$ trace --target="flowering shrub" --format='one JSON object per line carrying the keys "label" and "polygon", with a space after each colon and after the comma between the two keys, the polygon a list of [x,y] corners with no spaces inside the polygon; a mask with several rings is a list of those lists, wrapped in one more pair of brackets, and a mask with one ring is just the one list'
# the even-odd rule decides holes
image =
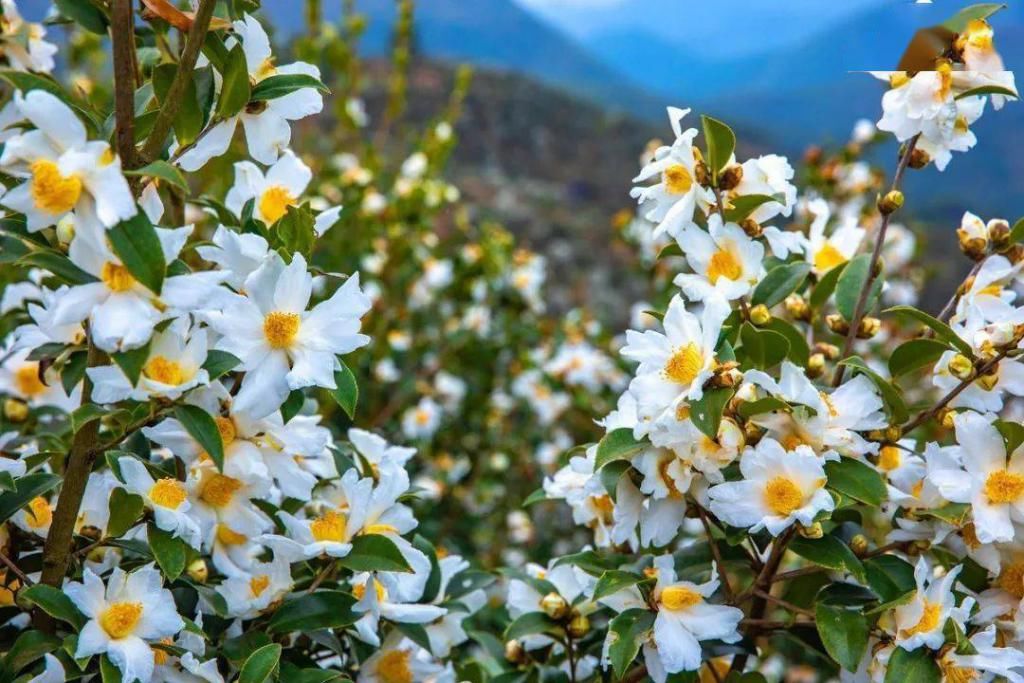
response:
{"label": "flowering shrub", "polygon": [[[385,134],[404,109],[412,4],[402,1],[384,122],[372,133],[358,86],[358,17],[347,14],[342,37],[318,24],[294,45],[297,61],[279,64],[252,2],[202,0],[188,14],[161,0],[94,2],[59,0],[50,22],[69,25],[74,89],[51,77],[56,46],[6,0],[1,24],[7,103],[0,112],[3,287],[0,389],[4,395],[0,467],[0,667],[7,680],[269,681],[776,680],[789,668],[854,681],[1024,680],[1019,634],[1024,560],[1015,532],[1024,517],[1024,436],[1014,399],[1024,395],[1020,358],[1024,330],[1013,292],[1024,260],[1024,226],[965,214],[957,238],[974,268],[935,317],[918,308],[914,234],[892,219],[903,207],[902,179],[970,149],[983,108],[1016,99],[1015,83],[993,47],[992,4],[966,8],[937,30],[935,50],[890,73],[879,124],[860,123],[844,151],[809,153],[804,189],[787,159],[771,154],[739,163],[730,127],[704,116],[702,147],[683,110],[669,109],[674,143],[652,150],[634,183],[640,210],[626,230],[653,271],[651,305],[638,304],[635,329],[614,340],[586,310],[557,319],[544,309],[544,258],[519,247],[500,226],[472,224],[442,173],[466,80],[458,77],[448,109],[408,149]],[[862,159],[866,147],[885,144],[883,132],[902,143],[891,186]],[[333,96],[337,131],[302,130]],[[108,35],[113,90],[88,73],[103,50]],[[293,135],[335,152],[308,160],[291,150]],[[562,528],[560,505],[564,500],[578,529]]]}

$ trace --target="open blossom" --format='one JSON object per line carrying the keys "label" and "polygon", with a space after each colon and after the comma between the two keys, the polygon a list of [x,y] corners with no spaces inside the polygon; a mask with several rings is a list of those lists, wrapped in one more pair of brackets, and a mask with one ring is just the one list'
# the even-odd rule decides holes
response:
{"label": "open blossom", "polygon": [[70,582],[64,588],[65,593],[88,620],[79,635],[75,657],[80,658],[105,653],[121,672],[122,683],[130,683],[136,679],[149,682],[154,668],[154,651],[150,644],[175,635],[185,626],[177,612],[171,592],[163,587],[163,579],[159,572],[151,563],[128,574],[118,567],[114,569],[106,584],[88,568],[84,570],[82,583]]}
{"label": "open blossom", "polygon": [[253,216],[270,227],[287,213],[289,207],[297,205],[298,199],[306,189],[312,178],[312,171],[291,150],[285,150],[279,159],[264,173],[253,162],[244,161],[235,163],[235,182],[225,197],[225,205],[238,216],[242,215],[245,204],[253,200]]}
{"label": "open blossom", "polygon": [[845,221],[828,235],[824,234],[831,216],[831,210],[824,200],[818,199],[809,203],[808,210],[814,217],[811,225],[805,250],[814,272],[819,276],[825,275],[834,268],[847,262],[855,255],[865,235],[864,229],[849,221]]}
{"label": "open blossom", "polygon": [[156,480],[141,462],[132,457],[123,457],[118,460],[121,475],[125,482],[126,490],[142,497],[146,505],[153,511],[156,524],[159,528],[181,538],[194,548],[200,548],[200,528],[188,513],[191,504],[188,500],[188,493],[184,483],[171,477],[162,477]]}
{"label": "open blossom", "polygon": [[713,296],[719,296],[731,301],[748,294],[765,273],[763,264],[764,246],[748,236],[736,223],[724,223],[718,213],[708,217],[708,231],[693,225],[683,228],[676,240],[685,246],[686,259],[693,273],[678,274],[673,282],[682,289],[689,300],[704,301]]}
{"label": "open blossom", "polygon": [[32,90],[25,94],[15,91],[14,102],[23,117],[36,126],[7,140],[0,158],[0,169],[25,181],[0,196],[0,204],[25,215],[28,229],[34,232],[56,224],[72,211],[79,223],[95,224],[110,227],[135,215],[137,208],[126,180],[122,174],[120,161],[107,142],[88,140],[85,126],[68,106],[55,96],[42,90]]}
{"label": "open blossom", "polygon": [[232,295],[221,311],[211,311],[206,316],[209,323],[221,336],[214,347],[231,353],[242,361],[240,368],[247,373],[235,401],[235,410],[251,413],[254,418],[262,417],[277,409],[292,390],[313,386],[336,389],[334,374],[340,367],[336,355],[350,352],[368,343],[370,338],[359,333],[360,319],[370,308],[370,302],[360,289],[358,274],[352,276],[328,299],[307,310],[311,296],[313,277],[308,273],[305,259],[298,253],[287,266],[278,254],[272,253],[261,267],[246,278],[244,295]]}
{"label": "open blossom", "polygon": [[[248,104],[240,113],[216,125],[178,158],[178,163],[185,171],[197,171],[211,159],[222,155],[227,151],[239,122],[244,128],[249,154],[257,161],[264,164],[273,164],[290,143],[291,137],[290,121],[301,119],[320,112],[323,106],[323,96],[316,88],[306,87],[276,98]],[[250,81],[258,85],[260,81],[278,74],[303,74],[319,79],[320,73],[316,66],[301,62],[278,66],[272,53],[268,35],[258,21],[247,13],[243,19],[233,23],[234,35],[225,45],[230,49],[236,40],[240,40],[245,56]]]}
{"label": "open blossom", "polygon": [[797,196],[797,189],[791,182],[796,172],[784,156],[770,154],[745,161],[742,165],[743,172],[741,181],[731,194],[738,196],[758,195],[777,197],[778,201],[769,201],[756,208],[748,217],[759,223],[765,223],[779,216],[787,217],[791,215]]}
{"label": "open blossom", "polygon": [[935,577],[927,560],[923,557],[918,559],[914,574],[916,588],[911,600],[896,607],[891,617],[884,620],[884,627],[893,634],[897,646],[906,650],[912,650],[923,646],[933,650],[941,648],[945,640],[944,630],[948,619],[952,619],[959,627],[963,628],[973,606],[973,598],[965,598],[958,607],[956,597],[952,591],[955,581],[961,570],[961,566],[954,567],[939,578]]}
{"label": "open blossom", "polygon": [[47,31],[43,24],[25,21],[21,15],[14,0],[3,0],[0,15],[0,44],[2,44],[2,53],[11,68],[21,71],[30,71],[48,73],[54,69],[54,56],[59,48],[45,39]]}

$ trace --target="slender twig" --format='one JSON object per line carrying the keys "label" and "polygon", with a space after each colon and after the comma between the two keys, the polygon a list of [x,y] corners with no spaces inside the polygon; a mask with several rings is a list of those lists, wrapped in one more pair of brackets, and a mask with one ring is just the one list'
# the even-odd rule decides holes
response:
{"label": "slender twig", "polygon": [[973,375],[967,379],[962,381],[948,393],[933,407],[920,413],[912,420],[903,427],[902,431],[906,434],[923,424],[935,416],[963,391],[981,376],[985,375],[991,370],[1009,353],[1009,349],[1003,349],[996,356],[979,367]]}
{"label": "slender twig", "polygon": [[316,576],[307,590],[307,593],[312,593],[326,580],[332,575],[333,575],[337,568],[337,562],[332,560],[329,564],[324,567]]}
{"label": "slender twig", "polygon": [[4,553],[0,552],[0,561],[12,572],[17,576],[23,586],[29,586],[33,585],[33,581],[9,558]]}
{"label": "slender twig", "polygon": [[773,583],[786,581],[802,577],[803,576],[810,575],[825,571],[825,567],[815,565],[804,567],[794,570],[777,574],[773,578]]}
{"label": "slender twig", "polygon": [[792,612],[813,618],[815,616],[813,612],[804,608],[800,607],[781,598],[774,596],[767,590],[763,590],[759,588],[754,588],[753,593],[783,608]]}
{"label": "slender twig", "polygon": [[159,154],[170,131],[184,97],[185,89],[193,77],[194,68],[206,37],[216,4],[216,0],[201,0],[200,4],[188,32],[185,46],[180,58],[175,76],[169,87],[163,103],[140,155],[144,162],[152,161]]}
{"label": "slender twig", "polygon": [[706,511],[699,504],[695,506],[708,538],[710,549],[718,570],[727,601],[732,602],[734,594],[727,575],[717,541],[713,535]]}
{"label": "slender twig", "polygon": [[137,167],[137,154],[134,137],[134,96],[136,79],[135,68],[135,61],[134,19],[132,9],[132,0],[113,0],[111,11],[111,35],[114,71],[114,83],[116,146],[122,164],[127,170]]}
{"label": "slender twig", "polygon": [[[891,218],[892,212],[887,212],[882,215],[882,220],[876,236],[868,272],[856,303],[853,316],[849,323],[849,329],[839,358],[846,359],[850,353],[861,323],[865,315],[869,296],[880,267],[879,262],[884,241]],[[892,184],[892,191],[899,190],[903,178],[920,135],[915,135],[907,144],[899,160]],[[841,384],[846,367],[840,363],[836,368],[832,383],[832,387],[837,387]]]}

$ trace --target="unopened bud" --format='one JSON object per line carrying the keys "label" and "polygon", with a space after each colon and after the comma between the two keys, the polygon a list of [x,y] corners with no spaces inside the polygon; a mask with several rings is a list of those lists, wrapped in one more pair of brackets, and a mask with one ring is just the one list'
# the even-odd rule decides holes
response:
{"label": "unopened bud", "polygon": [[845,335],[849,333],[849,325],[842,315],[836,313],[827,315],[825,320],[828,327],[834,334]]}
{"label": "unopened bud", "polygon": [[750,238],[755,239],[761,237],[763,233],[763,228],[758,222],[751,218],[747,218],[740,222],[740,226],[743,230]]}
{"label": "unopened bud", "polygon": [[1006,258],[1011,261],[1012,264],[1016,265],[1024,261],[1024,245],[1018,243],[1012,245],[1003,253]]}
{"label": "unopened bud", "polygon": [[710,187],[712,183],[712,178],[709,167],[707,165],[702,159],[695,164],[694,171],[694,177],[698,184],[703,187]]}
{"label": "unopened bud", "polygon": [[823,149],[819,146],[812,146],[807,148],[804,154],[804,162],[808,165],[812,166],[820,163],[823,156]]}
{"label": "unopened bud", "polygon": [[902,436],[902,427],[898,425],[891,425],[885,429],[885,437],[887,441],[892,442],[898,442]]}
{"label": "unopened bud", "polygon": [[927,540],[921,539],[911,543],[907,550],[909,555],[919,555],[923,552],[925,552],[931,547],[931,542]]}
{"label": "unopened bud", "polygon": [[767,306],[763,304],[758,304],[750,309],[750,319],[753,324],[759,326],[765,325],[771,321],[772,317],[771,313]]}
{"label": "unopened bud", "polygon": [[17,399],[11,398],[7,398],[3,404],[4,416],[12,422],[17,423],[22,422],[27,419],[29,413],[29,409],[26,403]]}
{"label": "unopened bud", "polygon": [[718,185],[720,190],[728,192],[736,188],[742,182],[743,176],[743,167],[739,165],[733,165],[723,170],[720,175]]}
{"label": "unopened bud", "polygon": [[811,315],[811,309],[805,298],[798,294],[791,294],[786,298],[784,303],[787,311],[794,319],[806,321],[810,321]]}
{"label": "unopened bud", "polygon": [[849,541],[849,546],[856,556],[862,557],[868,552],[869,542],[867,537],[862,534],[857,534]]}
{"label": "unopened bud", "polygon": [[56,224],[56,234],[58,241],[61,246],[66,247],[70,244],[75,234],[74,222],[69,213]]}
{"label": "unopened bud", "polygon": [[522,644],[517,640],[510,640],[505,643],[504,650],[505,657],[511,664],[520,664],[526,661],[526,653]]}
{"label": "unopened bud", "polygon": [[968,381],[973,377],[974,371],[974,365],[973,361],[962,354],[958,354],[949,361],[948,366],[950,372],[953,376],[962,381]]}
{"label": "unopened bud", "polygon": [[582,638],[588,634],[590,630],[590,623],[588,618],[584,615],[580,614],[576,614],[571,620],[567,628],[567,632],[572,638],[577,639]]}
{"label": "unopened bud", "polygon": [[931,158],[929,154],[920,148],[915,148],[911,154],[908,163],[909,167],[918,170],[924,168],[931,162]]}
{"label": "unopened bud", "polygon": [[198,558],[189,564],[186,571],[189,577],[194,581],[201,584],[207,581],[209,574],[208,567],[204,559]]}
{"label": "unopened bud", "polygon": [[552,592],[543,597],[540,604],[542,611],[551,618],[557,620],[563,619],[569,612],[569,606],[566,600],[558,593]]}
{"label": "unopened bud", "polygon": [[977,378],[978,383],[987,391],[991,391],[995,388],[999,381],[999,375],[996,367]]}
{"label": "unopened bud", "polygon": [[798,529],[799,534],[804,538],[811,539],[819,539],[823,537],[824,533],[823,528],[820,522],[816,522],[808,526],[800,525]]}
{"label": "unopened bud", "polygon": [[1011,229],[1008,221],[1001,220],[992,220],[988,225],[988,239],[996,250],[1004,250],[1009,244]]}
{"label": "unopened bud", "polygon": [[88,525],[90,526],[83,526],[78,532],[78,534],[93,541],[99,540],[102,536],[102,530],[94,526]]}
{"label": "unopened bud", "polygon": [[809,377],[814,378],[821,376],[825,369],[826,359],[824,355],[819,353],[811,354],[808,360],[807,373]]}
{"label": "unopened bud", "polygon": [[938,421],[942,426],[943,428],[950,429],[954,428],[954,419],[956,415],[956,411],[945,407],[939,414]]}
{"label": "unopened bud", "polygon": [[989,247],[989,242],[986,236],[979,236],[961,228],[957,230],[959,247],[963,253],[973,260],[977,261],[982,259],[987,255]]}
{"label": "unopened bud", "polygon": [[753,422],[747,422],[745,423],[743,428],[744,438],[748,446],[753,446],[762,438],[766,430]]}
{"label": "unopened bud", "polygon": [[814,345],[813,350],[816,353],[821,353],[827,360],[834,361],[838,359],[840,354],[840,349],[836,345],[823,342],[819,342]]}
{"label": "unopened bud", "polygon": [[858,327],[857,334],[857,339],[871,339],[881,330],[881,323],[880,319],[873,317],[864,317],[861,321]]}
{"label": "unopened bud", "polygon": [[904,203],[904,194],[898,190],[892,190],[882,197],[878,203],[878,210],[884,215],[890,215],[894,213],[902,207]]}

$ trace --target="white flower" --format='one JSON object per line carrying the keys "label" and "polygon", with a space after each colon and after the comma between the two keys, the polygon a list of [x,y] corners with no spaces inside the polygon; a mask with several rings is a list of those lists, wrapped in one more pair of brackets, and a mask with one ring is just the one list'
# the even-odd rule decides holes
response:
{"label": "white flower", "polygon": [[705,211],[714,201],[714,194],[710,189],[704,188],[698,183],[696,168],[697,162],[693,149],[693,141],[699,132],[693,128],[682,131],[681,120],[691,111],[669,107],[668,112],[672,128],[676,138],[671,147],[663,146],[655,151],[653,160],[645,166],[632,182],[643,183],[657,177],[658,183],[651,185],[634,187],[630,195],[638,200],[641,206],[651,201],[655,205],[644,214],[645,218],[655,224],[654,237],[666,232],[673,237],[678,236],[682,229],[693,222],[694,212],[698,209]]}
{"label": "white flower", "polygon": [[416,449],[389,444],[383,437],[368,431],[356,428],[350,428],[347,434],[349,440],[361,456],[373,467],[379,467],[386,462],[390,462],[400,467],[404,467],[407,462],[416,454]]}
{"label": "white flower", "polygon": [[240,217],[244,206],[249,200],[253,200],[253,216],[270,227],[286,214],[289,207],[297,205],[298,199],[305,190],[312,178],[312,171],[291,150],[285,150],[277,161],[264,173],[252,162],[244,161],[235,163],[235,181],[225,198],[226,207]]}
{"label": "white flower", "polygon": [[716,362],[715,353],[722,324],[730,312],[728,306],[718,298],[708,299],[699,317],[688,311],[682,299],[676,295],[670,303],[663,321],[664,333],[648,330],[643,332],[627,331],[627,343],[621,351],[623,356],[640,363],[629,390],[638,399],[640,418],[656,419],[667,411],[673,414],[682,403],[702,398],[704,384],[712,375]]}
{"label": "white flower", "polygon": [[255,617],[273,603],[284,597],[291,589],[293,585],[289,564],[285,559],[276,557],[270,562],[255,562],[250,569],[251,574],[231,576],[215,589],[224,597],[230,616],[248,619]]}
{"label": "white flower", "polygon": [[[446,615],[447,609],[435,605],[415,604],[421,597],[428,577],[416,573],[388,572],[379,572],[375,574],[359,573],[352,578],[353,593],[358,600],[352,608],[354,612],[363,614],[355,624],[360,639],[374,646],[380,646],[380,640],[377,634],[381,618],[396,623],[427,624]],[[429,563],[420,569],[420,574],[425,572],[428,576],[431,570]]]}
{"label": "white flower", "polygon": [[134,680],[148,681],[153,674],[154,656],[150,643],[176,635],[184,626],[184,622],[175,610],[175,603],[171,592],[163,587],[161,574],[151,563],[129,574],[118,568],[114,569],[105,587],[102,580],[88,568],[83,571],[83,583],[69,582],[64,587],[64,592],[88,619],[79,636],[75,655],[77,659],[105,653],[121,671],[123,683],[130,683]]}
{"label": "white flower", "polygon": [[781,194],[782,200],[766,202],[754,210],[749,217],[759,223],[765,223],[780,215],[787,217],[791,215],[793,207],[796,202],[797,188],[790,182],[796,173],[785,157],[772,154],[748,160],[742,164],[743,173],[741,183],[730,193],[730,197],[752,195],[776,196]]}
{"label": "white flower", "polygon": [[973,412],[963,412],[954,417],[955,431],[961,454],[960,460],[966,472],[961,470],[945,469],[929,472],[929,477],[944,498],[953,502],[971,504],[977,539],[983,543],[1010,541],[1015,537],[1014,522],[1024,522],[1024,449],[1019,448],[1011,454],[1007,454],[1004,440],[998,430],[985,418]]}
{"label": "white flower", "polygon": [[956,598],[952,591],[954,583],[962,568],[959,564],[937,580],[933,576],[927,560],[922,556],[918,560],[914,573],[916,589],[911,600],[896,607],[886,628],[894,635],[897,646],[909,651],[922,646],[935,650],[941,648],[945,642],[944,628],[948,619],[953,619],[962,629],[969,616],[974,600],[967,597],[960,606],[956,607]]}
{"label": "white flower", "polygon": [[693,273],[684,273],[676,276],[674,283],[682,289],[689,300],[704,301],[713,296],[719,296],[731,300],[746,296],[765,273],[762,263],[764,256],[764,246],[752,239],[735,223],[724,223],[718,213],[708,217],[708,231],[693,225],[685,226],[676,238]]}
{"label": "white flower", "polygon": [[[993,30],[985,19],[972,19],[965,30],[958,35],[955,45],[961,52],[961,58],[964,63],[965,72],[954,72],[954,81],[958,87],[964,90],[987,86],[998,86],[1017,93],[1014,72],[1006,70],[1002,58],[994,47]],[[991,95],[993,107],[997,110],[1001,109],[1007,99],[1006,95]]]}
{"label": "white flower", "polygon": [[312,292],[313,277],[307,272],[306,260],[297,253],[287,266],[278,254],[272,253],[264,264],[247,278],[244,289],[246,296],[233,295],[222,311],[210,311],[206,319],[221,336],[215,347],[233,354],[241,360],[240,370],[246,373],[234,404],[235,410],[248,413],[255,419],[275,411],[293,390],[314,386],[336,389],[334,372],[341,367],[336,355],[348,353],[368,343],[370,338],[359,333],[360,319],[370,308],[370,302],[360,289],[358,274],[352,275],[329,299],[306,311]]}
{"label": "white flower", "polygon": [[404,681],[428,683],[454,683],[455,679],[453,672],[443,666],[428,652],[412,641],[404,637],[400,631],[395,629],[388,636],[381,647],[363,662],[359,669],[357,683],[394,683],[398,681]]}
{"label": "white flower", "polygon": [[654,624],[653,638],[661,664],[666,672],[697,671],[702,663],[700,641],[718,639],[728,643],[737,642],[742,638],[737,629],[739,622],[743,617],[743,612],[739,608],[711,604],[707,601],[719,587],[716,564],[712,564],[712,573],[708,582],[701,584],[677,580],[673,557],[669,555],[662,555],[655,558],[654,565],[657,571],[657,582],[651,595],[658,606]]}
{"label": "white flower", "polygon": [[54,69],[54,56],[58,51],[58,46],[43,39],[47,32],[43,24],[23,21],[14,0],[3,0],[0,40],[2,44],[2,52],[10,67],[19,71],[32,71],[48,73]]}
{"label": "white flower", "polygon": [[984,680],[988,677],[1004,678],[1011,683],[1023,683],[1024,679],[1019,670],[1024,668],[1024,654],[1016,647],[1001,647],[996,645],[997,633],[994,625],[974,634],[968,639],[975,652],[971,654],[958,654],[954,647],[946,651],[938,661],[939,667],[943,672],[945,680],[950,681],[979,679]]}
{"label": "white flower", "polygon": [[[281,97],[249,105],[236,115],[216,125],[190,149],[180,156],[178,163],[185,171],[196,171],[212,158],[223,155],[227,151],[239,120],[244,128],[249,154],[257,161],[264,164],[273,164],[288,146],[291,138],[290,122],[318,113],[322,110],[323,100],[321,93],[316,88],[302,88]],[[230,49],[239,38],[245,55],[250,81],[255,84],[271,76],[279,74],[304,74],[320,79],[320,72],[316,66],[303,62],[280,66],[275,65],[268,36],[257,20],[247,13],[243,19],[233,23],[235,39],[229,39],[224,46]]]}
{"label": "white flower", "polygon": [[26,348],[10,353],[0,364],[0,392],[4,393],[22,400],[31,406],[52,406],[69,412],[78,406],[77,398],[78,394],[77,388],[70,397],[65,391],[60,377],[54,372],[43,372],[43,378],[39,362],[27,360],[31,349]]}
{"label": "white flower", "polygon": [[410,439],[430,439],[439,427],[441,416],[441,408],[431,397],[422,397],[415,407],[411,407],[404,412],[401,419],[401,424],[404,435]]}
{"label": "white flower", "polygon": [[143,464],[133,457],[122,457],[117,461],[128,492],[141,496],[147,505],[154,513],[156,526],[183,540],[194,548],[200,548],[200,530],[196,522],[187,513],[191,506],[184,482],[179,481],[171,477],[163,477],[156,481]]}
{"label": "white flower", "polygon": [[251,503],[251,499],[264,499],[272,484],[268,472],[261,460],[246,458],[232,458],[225,460],[223,472],[219,471],[211,460],[201,461],[189,469],[186,483],[194,517],[199,525],[205,548],[211,547],[222,525],[235,534],[245,537],[250,537],[260,534],[270,526],[270,520]]}
{"label": "white flower", "polygon": [[829,236],[825,236],[825,229],[831,216],[831,210],[824,200],[818,199],[808,203],[808,210],[814,217],[809,233],[808,244],[805,251],[815,273],[819,276],[824,275],[836,267],[850,260],[856,253],[866,232],[851,222],[845,222]]}
{"label": "white flower", "polygon": [[7,172],[26,181],[10,190],[0,198],[0,203],[11,209],[25,214],[28,229],[34,232],[55,224],[73,210],[80,222],[101,224],[110,227],[135,215],[137,208],[126,180],[122,174],[120,161],[106,142],[88,141],[85,127],[69,107],[52,94],[36,89],[24,95],[19,91],[15,92],[14,101],[19,110],[36,127],[6,141],[0,161],[0,166]]}
{"label": "white flower", "polygon": [[[25,531],[45,538],[48,534],[53,517],[53,506],[44,496],[37,496],[16,512],[11,519],[16,526]],[[21,467],[12,467],[7,471],[15,477],[19,470],[24,473],[24,463],[21,463]]]}
{"label": "white flower", "polygon": [[[973,380],[949,402],[950,407],[961,407],[983,412],[1000,412],[1004,404],[1004,396],[1008,393],[1014,396],[1024,396],[1024,363],[1015,358],[1004,358],[988,373]],[[933,366],[932,383],[944,393],[949,393],[961,384],[961,380],[952,374],[949,364],[957,354],[953,351],[946,351]],[[954,326],[955,331],[960,326]]]}
{"label": "white flower", "polygon": [[249,233],[241,233],[221,225],[216,230],[211,240],[213,244],[197,246],[196,250],[202,258],[219,266],[227,275],[225,282],[237,291],[242,289],[246,279],[265,262],[269,249],[267,241],[260,235]]}
{"label": "white flower", "polygon": [[28,680],[28,683],[64,683],[66,680],[66,673],[59,659],[50,653],[44,654],[44,671],[38,675]]}
{"label": "white flower", "polygon": [[827,480],[821,459],[806,445],[787,452],[777,441],[765,437],[753,448],[747,448],[740,460],[740,470],[744,480],[719,484],[709,489],[711,510],[721,519],[732,526],[749,527],[753,532],[765,528],[775,537],[795,522],[805,525],[811,525],[819,512],[834,510],[835,502],[824,486]]}

